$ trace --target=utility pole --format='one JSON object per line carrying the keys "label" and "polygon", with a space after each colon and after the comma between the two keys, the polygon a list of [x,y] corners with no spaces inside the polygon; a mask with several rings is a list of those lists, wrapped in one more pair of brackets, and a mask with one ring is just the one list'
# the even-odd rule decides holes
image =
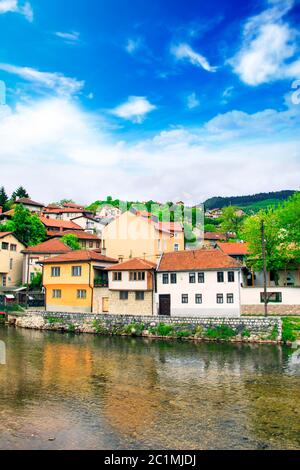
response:
{"label": "utility pole", "polygon": [[267,316],[268,314],[268,309],[267,288],[267,270],[266,259],[265,238],[265,229],[264,220],[262,220],[261,223],[261,233],[262,249],[263,269],[264,292],[264,315]]}

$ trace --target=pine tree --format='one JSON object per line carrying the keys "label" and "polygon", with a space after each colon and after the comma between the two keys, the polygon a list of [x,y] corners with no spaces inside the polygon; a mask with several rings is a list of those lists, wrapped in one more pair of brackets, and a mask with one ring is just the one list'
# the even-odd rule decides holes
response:
{"label": "pine tree", "polygon": [[0,189],[0,207],[2,207],[3,211],[5,211],[7,207],[8,199],[5,189],[3,185]]}
{"label": "pine tree", "polygon": [[24,187],[20,186],[21,187],[18,187],[16,191],[12,194],[12,198],[14,202],[15,201],[20,198],[29,198],[29,195]]}

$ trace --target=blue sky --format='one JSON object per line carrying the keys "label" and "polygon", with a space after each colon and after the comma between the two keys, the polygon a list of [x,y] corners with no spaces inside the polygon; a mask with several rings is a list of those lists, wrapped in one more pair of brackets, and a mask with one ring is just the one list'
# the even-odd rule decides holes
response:
{"label": "blue sky", "polygon": [[196,203],[214,195],[232,195],[299,187],[300,167],[299,134],[300,110],[300,41],[299,34],[300,4],[297,0],[229,1],[130,0],[85,0],[0,0],[0,79],[6,84],[6,104],[0,107],[0,182],[10,191],[20,184],[27,186],[32,196],[46,202],[68,196],[80,202],[87,202],[109,195],[125,198],[168,200],[177,198]]}

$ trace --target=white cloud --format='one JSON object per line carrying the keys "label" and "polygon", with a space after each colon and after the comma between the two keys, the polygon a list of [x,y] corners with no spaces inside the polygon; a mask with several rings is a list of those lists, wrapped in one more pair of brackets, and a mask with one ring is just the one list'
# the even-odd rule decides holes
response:
{"label": "white cloud", "polygon": [[70,44],[74,44],[79,42],[80,38],[80,33],[75,31],[70,31],[72,32],[55,32],[54,34],[61,39],[63,39],[66,43]]}
{"label": "white cloud", "polygon": [[146,97],[138,96],[130,96],[126,102],[118,106],[110,111],[110,113],[118,117],[125,119],[130,120],[136,123],[142,123],[148,113],[156,109],[156,106],[151,104]]}
{"label": "white cloud", "polygon": [[29,22],[33,22],[33,11],[30,3],[28,2],[20,2],[17,0],[0,0],[0,14],[3,14],[11,12],[12,13],[18,13],[24,16]]}
{"label": "white cloud", "polygon": [[53,91],[57,94],[67,96],[74,95],[80,92],[84,85],[84,81],[79,81],[74,78],[67,77],[60,73],[45,72],[41,72],[35,69],[28,67],[21,67],[9,64],[0,64],[0,70],[16,75],[20,77],[24,80],[33,83],[37,87],[39,87]]}
{"label": "white cloud", "polygon": [[151,139],[142,139],[137,143],[116,142],[99,116],[85,111],[75,102],[60,98],[54,98],[18,107],[15,111],[3,114],[0,120],[0,155],[1,177],[10,193],[20,184],[24,185],[35,198],[47,202],[67,197],[83,202],[90,202],[110,194],[126,199],[145,199],[171,200],[188,190],[193,202],[201,202],[208,196],[242,194],[300,187],[300,153],[299,138],[300,106],[295,106],[282,111],[269,110],[251,115],[237,111],[218,116],[199,128],[181,128],[163,131]]}
{"label": "white cloud", "polygon": [[135,39],[131,38],[128,38],[125,46],[125,50],[130,54],[132,55],[133,54],[142,47],[143,43],[140,37]]}
{"label": "white cloud", "polygon": [[196,52],[188,44],[182,43],[171,47],[171,53],[175,56],[177,60],[187,60],[195,66],[200,67],[209,72],[215,72],[218,68],[214,66],[211,66],[206,58],[202,55]]}
{"label": "white cloud", "polygon": [[187,96],[187,105],[188,109],[193,109],[199,106],[200,104],[200,102],[195,92],[193,92]]}
{"label": "white cloud", "polygon": [[299,37],[298,32],[282,19],[293,6],[294,0],[269,0],[269,8],[258,15],[250,18],[245,24],[243,34],[243,42],[240,50],[229,62],[242,81],[249,85],[255,86],[275,80],[296,78],[300,76]]}

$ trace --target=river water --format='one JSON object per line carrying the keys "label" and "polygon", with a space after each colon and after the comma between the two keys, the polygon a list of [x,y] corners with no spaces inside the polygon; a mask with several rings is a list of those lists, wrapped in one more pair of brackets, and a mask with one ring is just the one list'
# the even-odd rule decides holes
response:
{"label": "river water", "polygon": [[0,364],[0,449],[254,449],[300,449],[300,350],[270,345],[245,345],[152,340],[148,339],[65,334],[0,327],[0,349],[6,349],[6,364]]}

